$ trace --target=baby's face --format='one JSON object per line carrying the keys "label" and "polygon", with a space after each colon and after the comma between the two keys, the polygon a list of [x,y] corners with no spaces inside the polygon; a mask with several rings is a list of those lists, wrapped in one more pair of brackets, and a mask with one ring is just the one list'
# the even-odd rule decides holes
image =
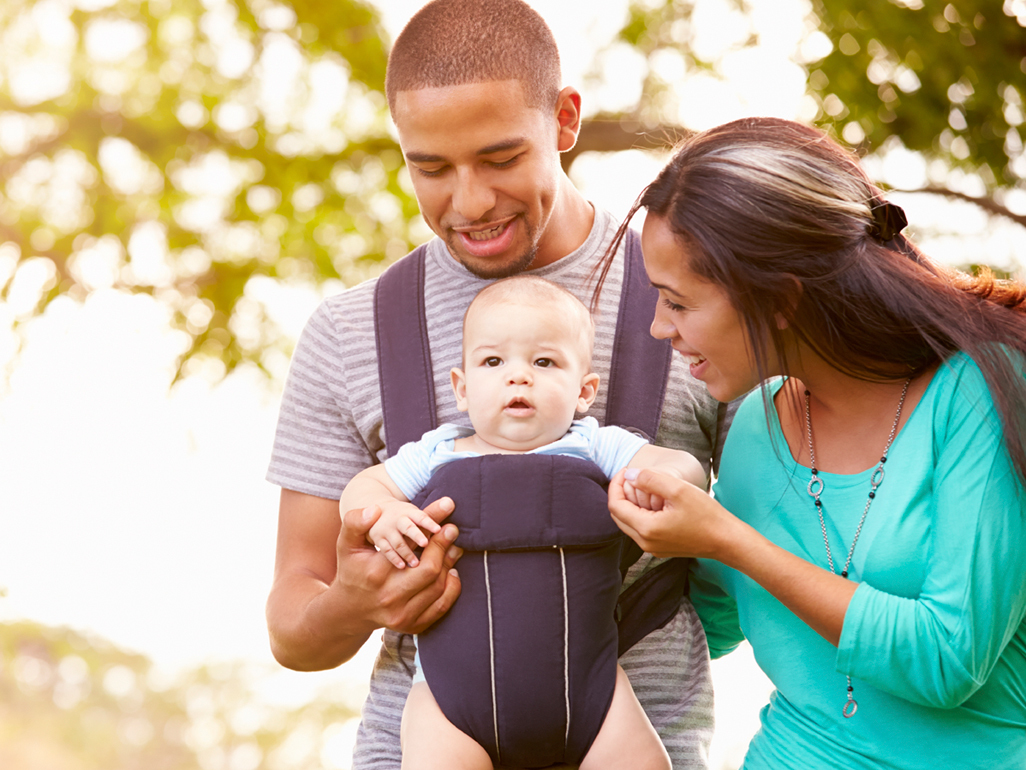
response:
{"label": "baby's face", "polygon": [[527,307],[509,302],[473,307],[467,322],[464,343],[464,370],[453,370],[453,384],[459,409],[468,413],[477,436],[498,449],[509,451],[527,451],[555,441],[568,430],[576,412],[584,412],[593,400],[599,378],[589,372],[590,354],[585,339],[567,319],[559,304]]}

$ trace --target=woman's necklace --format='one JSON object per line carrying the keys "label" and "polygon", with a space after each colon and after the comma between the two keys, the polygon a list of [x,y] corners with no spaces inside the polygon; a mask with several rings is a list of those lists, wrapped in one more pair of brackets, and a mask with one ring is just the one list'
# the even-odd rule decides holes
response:
{"label": "woman's necklace", "polygon": [[[854,535],[841,576],[847,579],[852,556],[877,489],[882,484],[885,475],[884,470],[888,452],[896,435],[900,417],[911,379],[905,381],[891,430],[879,462],[871,477],[871,486],[866,503]],[[823,513],[820,497],[824,489],[824,483],[818,474],[815,457],[810,408],[810,392],[807,388],[804,392],[805,398],[805,413],[811,469],[811,479],[808,485],[808,494],[813,497],[822,531],[830,572],[836,573]],[[858,704],[854,698],[851,677],[847,675],[847,700],[841,711],[845,718],[850,718],[857,712]]]}

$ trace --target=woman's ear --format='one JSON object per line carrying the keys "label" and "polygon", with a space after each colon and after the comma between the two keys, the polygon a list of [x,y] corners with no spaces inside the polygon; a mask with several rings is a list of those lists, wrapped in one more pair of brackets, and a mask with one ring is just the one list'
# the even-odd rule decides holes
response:
{"label": "woman's ear", "polygon": [[786,274],[785,279],[789,285],[785,290],[784,307],[775,314],[775,320],[778,330],[787,330],[796,315],[798,305],[800,301],[803,291],[803,287],[799,279],[795,276],[791,274]]}

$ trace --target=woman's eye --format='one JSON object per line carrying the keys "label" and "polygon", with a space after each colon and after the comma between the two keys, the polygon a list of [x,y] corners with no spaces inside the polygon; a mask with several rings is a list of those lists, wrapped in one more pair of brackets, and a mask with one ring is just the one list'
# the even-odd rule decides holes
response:
{"label": "woman's eye", "polygon": [[663,298],[662,303],[663,305],[672,312],[678,312],[686,310],[686,308],[679,304],[675,303],[668,299]]}
{"label": "woman's eye", "polygon": [[491,356],[486,358],[483,362],[483,365],[487,367],[495,367],[500,366],[502,362],[501,358],[495,356]]}

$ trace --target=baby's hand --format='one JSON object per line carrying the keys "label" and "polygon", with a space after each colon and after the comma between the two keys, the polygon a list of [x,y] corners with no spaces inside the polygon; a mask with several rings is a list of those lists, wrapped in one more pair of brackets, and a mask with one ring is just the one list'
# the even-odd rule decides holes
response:
{"label": "baby's hand", "polygon": [[[370,530],[367,537],[368,541],[397,568],[416,567],[419,562],[413,550],[414,546],[424,547],[429,543],[425,531],[432,534],[439,532],[442,527],[426,513],[409,502],[392,501],[379,506],[382,510],[382,514]],[[438,501],[440,509],[447,515],[453,510],[454,506],[450,498],[443,498]]]}
{"label": "baby's hand", "polygon": [[663,509],[665,500],[657,495],[648,493],[638,489],[629,481],[624,480],[623,485],[623,492],[627,500],[640,508],[653,511],[658,511]]}

